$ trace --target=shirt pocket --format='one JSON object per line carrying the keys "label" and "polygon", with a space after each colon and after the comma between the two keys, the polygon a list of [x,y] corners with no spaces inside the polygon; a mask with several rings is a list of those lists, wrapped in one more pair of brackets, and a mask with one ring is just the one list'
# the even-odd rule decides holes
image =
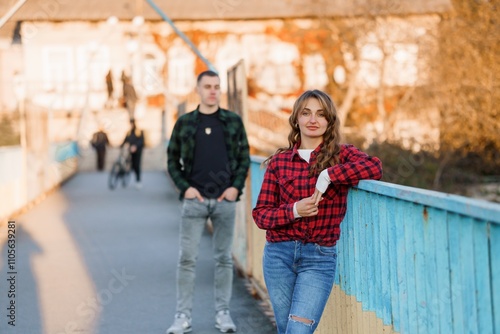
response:
{"label": "shirt pocket", "polygon": [[339,188],[332,184],[330,184],[325,192],[322,196],[324,199],[329,200],[333,200],[336,196],[337,198],[338,194]]}
{"label": "shirt pocket", "polygon": [[292,203],[296,201],[297,201],[296,195],[297,193],[296,185],[295,184],[296,176],[289,175],[285,175],[278,178],[278,182],[280,191],[281,203]]}

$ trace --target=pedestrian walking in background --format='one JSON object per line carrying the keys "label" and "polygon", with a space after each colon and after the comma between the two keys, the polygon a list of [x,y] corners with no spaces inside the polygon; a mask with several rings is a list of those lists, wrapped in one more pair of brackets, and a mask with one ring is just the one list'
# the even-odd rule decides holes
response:
{"label": "pedestrian walking in background", "polygon": [[198,75],[196,91],[201,99],[197,109],[180,117],[175,124],[168,147],[168,171],[180,194],[182,202],[182,216],[180,226],[180,251],[177,270],[177,295],[176,312],[173,324],[168,328],[167,333],[174,334],[190,332],[195,281],[195,269],[200,241],[208,219],[212,221],[213,231],[212,239],[215,263],[215,327],[224,333],[236,333],[236,327],[230,315],[229,305],[232,292],[233,271],[232,246],[234,231],[236,202],[238,201],[245,183],[250,162],[248,141],[242,120],[237,114],[219,107],[220,97],[220,79],[216,72],[206,71]]}
{"label": "pedestrian walking in background", "polygon": [[105,79],[106,83],[107,91],[107,100],[105,104],[105,108],[109,109],[113,108],[114,104],[114,99],[113,95],[114,91],[113,78],[111,68],[106,75]]}
{"label": "pedestrian walking in background", "polygon": [[138,99],[135,88],[134,87],[132,83],[132,79],[131,78],[126,76],[124,79],[124,84],[123,89],[125,106],[129,114],[130,120],[134,119],[135,115],[135,111],[136,105]]}
{"label": "pedestrian walking in background", "polygon": [[122,93],[122,97],[124,94],[124,88],[126,80],[128,77],[128,76],[125,71],[126,70],[122,70],[121,74],[120,79],[122,83],[122,89],[123,87]]}
{"label": "pedestrian walking in background", "polygon": [[105,167],[106,150],[109,143],[108,136],[100,125],[98,131],[94,133],[91,142],[92,147],[95,149],[96,153],[97,171],[103,171]]}
{"label": "pedestrian walking in background", "polygon": [[143,130],[137,128],[134,118],[130,120],[131,129],[127,134],[121,146],[122,147],[128,143],[129,150],[131,157],[131,167],[135,174],[136,179],[136,183],[135,185],[138,189],[142,188],[141,177],[141,173],[142,153],[145,143],[145,139]]}
{"label": "pedestrian walking in background", "polygon": [[340,124],[335,106],[329,95],[317,90],[303,92],[294,104],[292,113],[289,119],[291,130],[288,136],[288,147],[280,149],[264,162],[267,166],[261,190],[255,207],[252,212],[255,222],[259,228],[266,230],[266,244],[264,249],[263,262],[264,278],[273,309],[279,334],[291,333],[296,334],[313,333],[317,327],[330,294],[335,278],[337,259],[336,243],[340,236],[340,224],[344,218],[349,187],[357,185],[361,179],[380,179],[382,175],[382,165],[378,158],[369,156],[352,145],[340,144]]}

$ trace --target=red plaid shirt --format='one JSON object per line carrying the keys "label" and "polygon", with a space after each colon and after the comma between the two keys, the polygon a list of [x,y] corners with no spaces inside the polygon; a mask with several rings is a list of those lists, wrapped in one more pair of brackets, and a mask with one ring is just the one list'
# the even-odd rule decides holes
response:
{"label": "red plaid shirt", "polygon": [[[342,145],[340,152],[340,163],[328,169],[331,182],[318,206],[319,212],[317,216],[294,219],[293,207],[294,203],[306,197],[310,197],[314,192],[317,179],[317,175],[313,177],[308,176],[309,164],[299,156],[297,144],[293,149],[273,156],[268,165],[256,206],[252,212],[254,220],[259,228],[267,230],[266,239],[270,242],[275,242],[299,240],[305,243],[315,243],[325,246],[333,246],[340,237],[340,225],[346,213],[347,196],[349,187],[357,185],[361,179],[380,179],[382,175],[382,164],[378,158],[369,156],[352,145]],[[311,153],[311,162],[315,161],[320,150],[321,145]]]}

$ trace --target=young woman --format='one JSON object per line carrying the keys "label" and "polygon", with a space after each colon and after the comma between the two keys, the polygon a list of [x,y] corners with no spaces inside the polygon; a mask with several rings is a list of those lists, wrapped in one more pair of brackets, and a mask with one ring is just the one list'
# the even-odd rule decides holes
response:
{"label": "young woman", "polygon": [[329,96],[322,91],[312,90],[303,93],[295,102],[289,121],[291,128],[288,138],[289,147],[278,149],[276,153],[265,161],[267,168],[256,206],[252,213],[258,227],[267,230],[263,261],[264,278],[273,308],[279,334],[292,334],[313,333],[319,322],[334,283],[337,258],[336,243],[340,236],[340,224],[346,212],[346,201],[349,187],[357,185],[361,179],[380,179],[382,175],[381,161],[377,158],[369,156],[352,145],[340,144],[339,122],[335,105]]}

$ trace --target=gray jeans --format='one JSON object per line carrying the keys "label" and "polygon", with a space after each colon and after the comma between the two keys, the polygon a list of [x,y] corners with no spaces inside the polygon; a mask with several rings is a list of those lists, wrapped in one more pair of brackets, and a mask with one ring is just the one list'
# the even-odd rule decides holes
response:
{"label": "gray jeans", "polygon": [[225,309],[229,309],[229,302],[231,298],[233,274],[232,247],[234,232],[236,203],[224,200],[218,203],[216,199],[205,199],[203,203],[196,199],[184,199],[182,206],[182,218],[180,230],[180,249],[177,273],[177,311],[185,314],[190,317],[193,301],[195,277],[195,268],[198,255],[200,241],[208,218],[212,221],[213,233],[212,239],[215,263],[215,277],[214,281],[215,307],[216,312]]}

